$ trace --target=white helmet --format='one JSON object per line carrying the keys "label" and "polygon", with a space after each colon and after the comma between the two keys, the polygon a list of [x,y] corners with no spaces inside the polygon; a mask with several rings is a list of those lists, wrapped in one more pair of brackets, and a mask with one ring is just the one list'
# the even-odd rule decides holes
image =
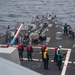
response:
{"label": "white helmet", "polygon": [[62,48],[61,44],[59,47],[60,48]]}

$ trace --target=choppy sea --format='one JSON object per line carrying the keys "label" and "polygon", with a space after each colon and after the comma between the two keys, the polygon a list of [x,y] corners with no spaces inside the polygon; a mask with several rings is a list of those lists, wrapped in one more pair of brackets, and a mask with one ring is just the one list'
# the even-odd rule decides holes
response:
{"label": "choppy sea", "polygon": [[67,24],[71,25],[74,30],[75,26],[75,0],[0,0],[0,32],[5,32],[5,29],[6,31],[8,25],[10,25],[10,27],[14,27],[17,23],[18,22],[24,22],[24,25],[26,25],[31,22],[33,16],[34,18],[36,15],[40,15],[48,13],[50,14],[53,13],[64,23],[66,22]]}

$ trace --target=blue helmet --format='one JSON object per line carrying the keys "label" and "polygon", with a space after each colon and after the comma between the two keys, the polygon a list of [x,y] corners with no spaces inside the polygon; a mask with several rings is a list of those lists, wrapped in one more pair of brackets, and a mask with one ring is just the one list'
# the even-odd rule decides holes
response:
{"label": "blue helmet", "polygon": [[7,42],[7,44],[10,44],[10,42]]}
{"label": "blue helmet", "polygon": [[59,47],[59,44],[56,44],[57,47]]}
{"label": "blue helmet", "polygon": [[23,44],[21,41],[20,44]]}
{"label": "blue helmet", "polygon": [[28,45],[31,45],[31,42],[28,42]]}

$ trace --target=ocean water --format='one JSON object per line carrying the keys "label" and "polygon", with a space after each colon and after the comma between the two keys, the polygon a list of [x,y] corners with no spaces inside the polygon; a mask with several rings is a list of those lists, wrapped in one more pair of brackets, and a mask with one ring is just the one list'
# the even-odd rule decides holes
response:
{"label": "ocean water", "polygon": [[75,26],[75,0],[0,0],[0,32],[4,32],[6,30],[8,25],[10,25],[11,28],[15,26],[17,23],[18,22],[24,22],[24,26],[25,26],[31,22],[33,16],[34,17],[37,15],[42,15],[48,13],[50,14],[53,13],[64,23],[66,22],[67,24],[71,25],[74,30]]}

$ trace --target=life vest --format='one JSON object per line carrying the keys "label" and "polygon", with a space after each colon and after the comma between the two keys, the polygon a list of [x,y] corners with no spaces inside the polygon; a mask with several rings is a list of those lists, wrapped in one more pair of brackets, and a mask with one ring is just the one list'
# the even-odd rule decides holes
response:
{"label": "life vest", "polygon": [[54,50],[54,52],[57,52],[58,47],[55,47]]}
{"label": "life vest", "polygon": [[46,47],[45,45],[42,45],[41,49],[43,50],[41,51],[45,51]]}
{"label": "life vest", "polygon": [[46,52],[44,52],[44,59],[48,58],[47,57],[46,54],[48,53]]}
{"label": "life vest", "polygon": [[61,54],[58,54],[58,60],[57,58],[58,61],[62,60],[62,58]]}
{"label": "life vest", "polygon": [[30,51],[31,51],[31,46],[29,46],[31,45],[27,46],[27,50]]}
{"label": "life vest", "polygon": [[22,44],[18,44],[18,48],[21,49],[22,49],[23,44],[22,46]]}
{"label": "life vest", "polygon": [[67,30],[67,25],[64,25],[64,30]]}

